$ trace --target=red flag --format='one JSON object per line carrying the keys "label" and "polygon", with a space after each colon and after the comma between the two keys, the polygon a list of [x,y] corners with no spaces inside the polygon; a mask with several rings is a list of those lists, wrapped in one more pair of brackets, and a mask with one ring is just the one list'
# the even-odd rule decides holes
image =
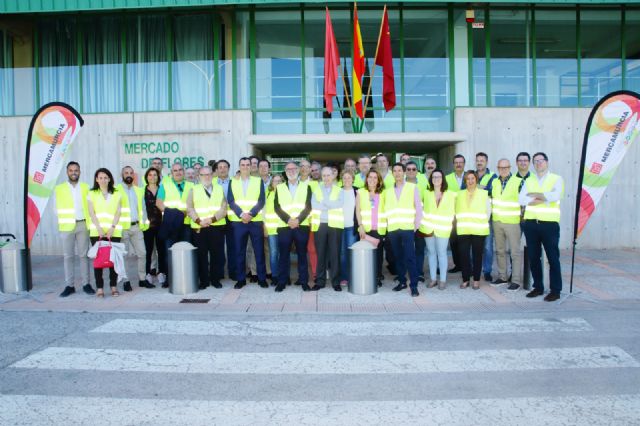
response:
{"label": "red flag", "polygon": [[391,40],[386,5],[383,13],[380,37],[378,43],[378,52],[375,60],[375,64],[383,67],[383,101],[385,109],[388,112],[396,106],[396,101],[392,52],[391,47]]}
{"label": "red flag", "polygon": [[357,11],[357,7],[354,3],[354,12],[353,53],[353,69],[352,73],[353,93],[353,105],[358,116],[362,119],[364,118],[363,104],[362,99],[362,81],[365,67],[364,52]]}
{"label": "red flag", "polygon": [[338,77],[340,61],[338,49],[330,17],[328,8],[326,8],[326,19],[325,42],[324,75],[324,99],[327,112],[330,113],[333,111],[333,97],[337,96],[336,82]]}

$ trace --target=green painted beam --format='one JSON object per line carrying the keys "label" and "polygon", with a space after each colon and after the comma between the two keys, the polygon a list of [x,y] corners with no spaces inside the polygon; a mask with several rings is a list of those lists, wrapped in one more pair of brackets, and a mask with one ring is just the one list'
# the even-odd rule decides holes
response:
{"label": "green painted beam", "polygon": [[[315,4],[322,6],[333,3],[344,5],[345,1],[333,0],[314,0],[301,2],[297,0],[277,0],[273,1],[257,0],[69,0],[65,1],[57,0],[1,0],[0,5],[0,13],[40,13],[86,11],[102,11],[132,9],[202,7],[224,5],[245,5],[302,4]],[[640,4],[640,0],[538,0],[534,4],[558,4],[569,5],[582,4],[603,5]],[[531,0],[489,0],[485,3],[494,4],[531,4]],[[405,0],[403,4],[425,4],[434,3],[440,5],[445,3],[441,1]],[[360,0],[359,4],[368,3],[380,5],[385,4],[379,0]],[[468,4],[468,0],[452,0],[447,3]]]}

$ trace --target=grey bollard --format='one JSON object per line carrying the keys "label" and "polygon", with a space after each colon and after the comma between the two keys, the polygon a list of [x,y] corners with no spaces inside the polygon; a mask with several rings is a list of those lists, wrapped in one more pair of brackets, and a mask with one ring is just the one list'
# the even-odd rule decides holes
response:
{"label": "grey bollard", "polygon": [[27,252],[24,245],[14,240],[3,245],[0,249],[0,264],[1,268],[0,281],[0,292],[5,293],[17,293],[29,290],[28,286],[27,267]]}
{"label": "grey bollard", "polygon": [[168,268],[169,278],[169,292],[173,294],[180,295],[195,293],[198,291],[198,279],[197,256],[196,248],[188,242],[179,242],[172,245],[170,249]]}
{"label": "grey bollard", "polygon": [[348,291],[353,294],[360,295],[369,295],[377,293],[378,289],[376,275],[376,266],[375,247],[370,243],[366,241],[358,241],[348,248],[351,250],[351,273],[350,280],[348,284]]}

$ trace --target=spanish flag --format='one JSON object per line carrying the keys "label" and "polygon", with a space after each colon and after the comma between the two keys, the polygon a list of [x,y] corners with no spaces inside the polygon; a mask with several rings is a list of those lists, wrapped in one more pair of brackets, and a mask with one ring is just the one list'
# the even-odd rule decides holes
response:
{"label": "spanish flag", "polygon": [[353,95],[353,103],[356,113],[360,119],[364,119],[362,95],[362,83],[365,67],[365,58],[357,12],[357,5],[354,3],[354,22],[353,45],[353,70],[352,75],[353,87],[352,91]]}

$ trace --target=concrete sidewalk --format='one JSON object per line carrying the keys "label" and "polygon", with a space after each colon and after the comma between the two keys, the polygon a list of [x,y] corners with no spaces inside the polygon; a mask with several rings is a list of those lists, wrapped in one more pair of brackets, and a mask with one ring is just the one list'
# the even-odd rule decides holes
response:
{"label": "concrete sidewalk", "polygon": [[[356,296],[345,291],[335,292],[330,286],[318,292],[303,292],[299,286],[288,286],[283,293],[274,293],[273,288],[263,289],[256,284],[249,284],[241,290],[234,290],[232,281],[224,280],[222,289],[209,288],[194,294],[183,296],[171,295],[166,289],[141,289],[135,284],[132,292],[126,294],[120,287],[121,297],[111,298],[107,287],[105,299],[100,299],[83,293],[80,285],[76,285],[76,294],[64,299],[57,296],[64,289],[62,256],[34,256],[32,260],[34,285],[32,292],[19,294],[0,294],[0,310],[21,310],[86,312],[159,312],[266,313],[309,312],[332,313],[401,313],[457,311],[560,310],[571,308],[597,308],[602,305],[633,306],[640,304],[640,249],[623,249],[619,250],[579,250],[576,255],[573,295],[569,296],[570,251],[562,252],[563,290],[561,301],[552,303],[543,302],[542,297],[527,300],[525,289],[510,293],[505,286],[493,287],[482,281],[480,290],[460,289],[460,274],[450,274],[446,290],[428,289],[423,285],[419,286],[420,297],[412,298],[407,290],[398,293],[391,291],[393,285],[389,277],[377,294],[369,296]],[[209,299],[204,303],[179,303],[184,299]],[[135,276],[135,261],[128,258],[130,276]]]}

